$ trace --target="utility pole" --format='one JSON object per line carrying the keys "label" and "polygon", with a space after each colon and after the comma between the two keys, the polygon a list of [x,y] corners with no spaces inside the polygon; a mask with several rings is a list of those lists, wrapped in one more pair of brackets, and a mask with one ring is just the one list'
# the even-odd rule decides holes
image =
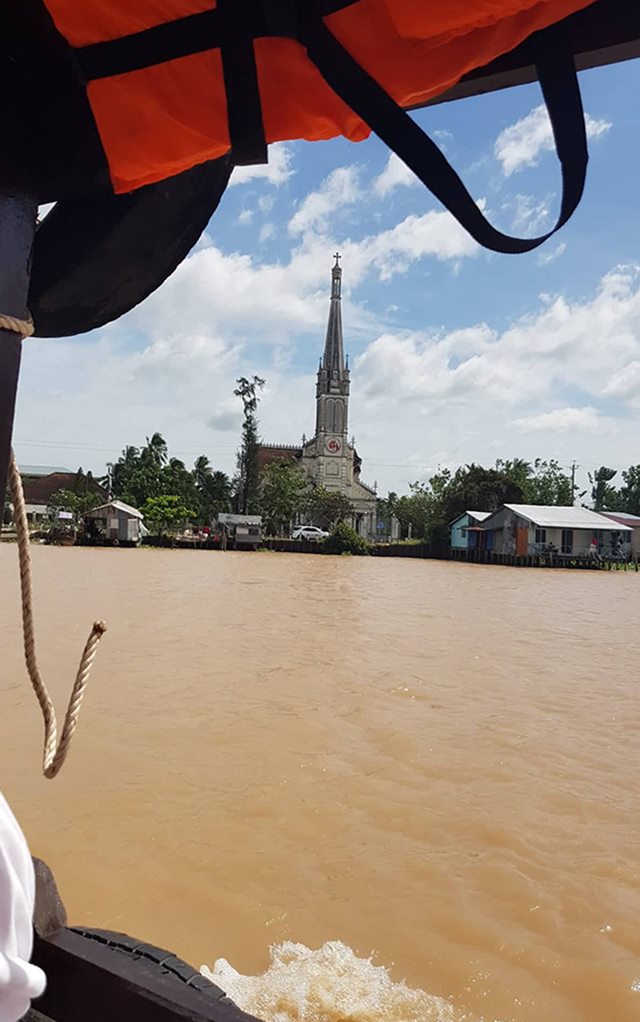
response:
{"label": "utility pole", "polygon": [[575,503],[575,495],[576,489],[575,478],[576,470],[578,466],[573,460],[571,467],[571,495],[572,507]]}

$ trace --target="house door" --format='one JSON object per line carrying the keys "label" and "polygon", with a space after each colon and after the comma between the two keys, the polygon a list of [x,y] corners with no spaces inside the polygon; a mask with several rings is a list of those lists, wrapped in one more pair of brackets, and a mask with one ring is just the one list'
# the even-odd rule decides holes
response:
{"label": "house door", "polygon": [[561,535],[561,553],[569,555],[573,553],[573,529],[563,529]]}
{"label": "house door", "polygon": [[528,527],[517,527],[516,534],[516,554],[519,556],[526,556],[528,553]]}

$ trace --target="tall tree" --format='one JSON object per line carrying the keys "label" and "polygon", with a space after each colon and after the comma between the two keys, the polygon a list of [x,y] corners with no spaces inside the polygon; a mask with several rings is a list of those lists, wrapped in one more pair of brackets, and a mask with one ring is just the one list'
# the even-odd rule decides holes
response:
{"label": "tall tree", "polygon": [[524,503],[539,505],[570,506],[573,502],[571,478],[554,459],[546,460],[536,458],[533,464],[523,459],[517,458],[511,460],[497,459],[495,468],[519,487],[522,492]]}
{"label": "tall tree", "polygon": [[601,466],[588,475],[592,490],[591,495],[592,499],[593,509],[597,511],[606,510],[616,510],[618,505],[618,494],[616,488],[610,485],[611,481],[617,474],[617,470],[606,466]]}
{"label": "tall tree", "polygon": [[146,437],[146,445],[142,451],[142,458],[156,464],[161,467],[167,463],[168,459],[168,446],[162,435],[158,432],[154,432],[151,438]]}
{"label": "tall tree", "polygon": [[309,482],[299,467],[286,460],[278,460],[269,465],[263,470],[261,480],[261,508],[268,531],[278,536],[288,532],[290,524],[296,516],[303,513],[308,504],[309,496]]}
{"label": "tall tree", "polygon": [[238,472],[238,484],[237,503],[239,513],[257,513],[259,507],[260,487],[258,459],[259,439],[256,413],[259,401],[258,392],[265,386],[265,380],[255,375],[250,379],[243,377],[236,379],[238,385],[233,394],[242,400],[244,416],[241,443],[237,458]]}
{"label": "tall tree", "polygon": [[212,468],[208,457],[204,455],[200,455],[194,462],[193,475],[196,485],[201,492],[212,475]]}
{"label": "tall tree", "polygon": [[204,524],[212,524],[217,515],[223,512],[228,512],[232,509],[233,491],[232,482],[224,472],[218,470],[213,472],[203,480],[202,484],[199,488],[201,513],[201,517]]}
{"label": "tall tree", "polygon": [[331,529],[340,523],[354,516],[354,507],[345,495],[336,491],[330,491],[322,487],[317,486],[312,488],[309,493],[307,508],[309,515],[314,523],[327,529]]}
{"label": "tall tree", "polygon": [[619,510],[636,515],[640,515],[640,465],[634,465],[622,471],[623,486],[621,486],[618,492]]}

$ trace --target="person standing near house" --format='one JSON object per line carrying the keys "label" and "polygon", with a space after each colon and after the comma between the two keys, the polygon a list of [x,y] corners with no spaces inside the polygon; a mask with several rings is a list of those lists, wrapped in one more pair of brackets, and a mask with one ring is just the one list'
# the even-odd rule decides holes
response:
{"label": "person standing near house", "polygon": [[18,1022],[29,1009],[31,1000],[41,995],[45,987],[45,976],[41,969],[30,963],[33,939],[33,918],[35,899],[35,878],[33,864],[25,838],[7,802],[0,792],[0,1022]]}

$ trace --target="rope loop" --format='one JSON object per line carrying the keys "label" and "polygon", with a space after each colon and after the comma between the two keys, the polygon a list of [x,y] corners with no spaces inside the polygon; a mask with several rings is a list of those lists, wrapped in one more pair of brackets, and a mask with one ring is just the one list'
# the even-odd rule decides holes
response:
{"label": "rope loop", "polygon": [[0,329],[2,329],[20,334],[23,339],[33,335],[35,328],[34,323],[30,315],[26,319],[22,319],[4,314],[0,313]]}
{"label": "rope loop", "polygon": [[9,484],[14,510],[18,547],[22,609],[23,636],[25,659],[28,673],[42,712],[44,722],[43,775],[50,780],[57,775],[65,761],[77,724],[83,698],[99,642],[107,627],[102,620],[94,623],[82,654],[65,716],[61,736],[58,742],[56,713],[53,704],[39,670],[36,658],[33,617],[30,542],[22,482],[13,450],[9,466]]}

